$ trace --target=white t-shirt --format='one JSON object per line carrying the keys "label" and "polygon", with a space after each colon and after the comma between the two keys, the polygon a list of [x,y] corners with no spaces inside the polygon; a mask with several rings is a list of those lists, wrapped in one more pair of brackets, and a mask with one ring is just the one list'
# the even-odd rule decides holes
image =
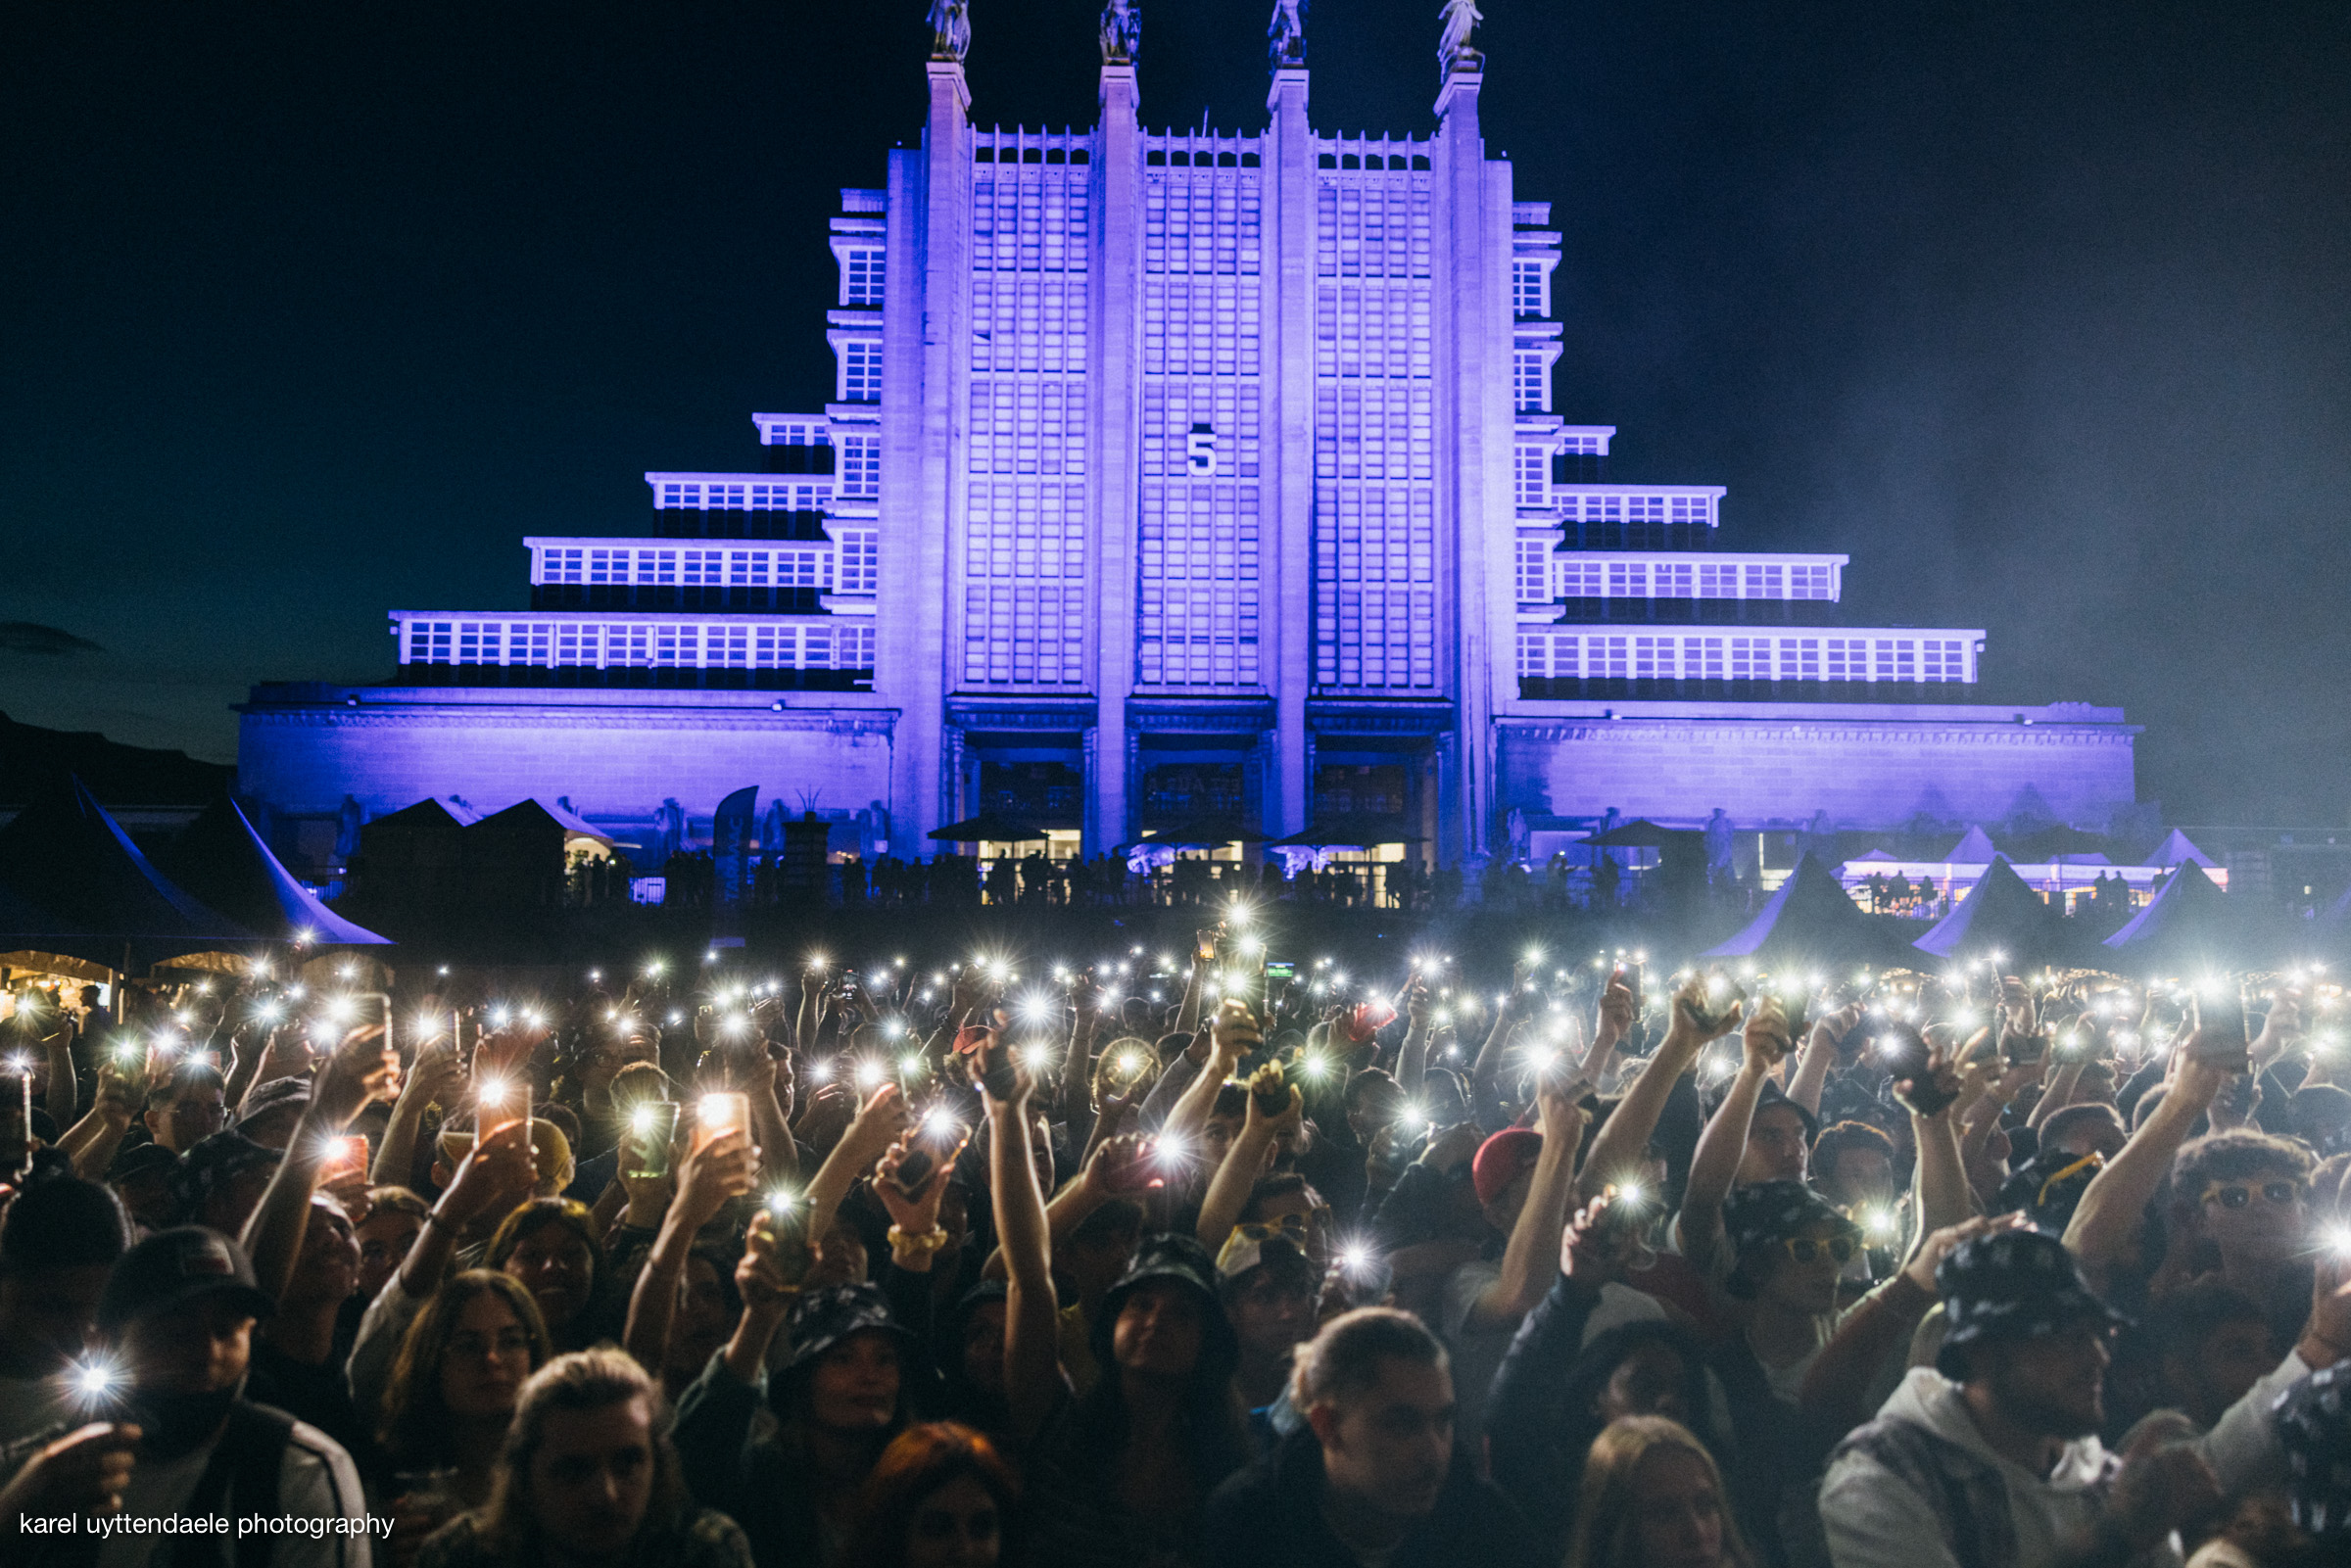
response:
{"label": "white t-shirt", "polygon": [[[317,1428],[296,1421],[283,1455],[274,1515],[300,1521],[355,1520],[354,1533],[287,1531],[272,1537],[272,1568],[371,1568],[371,1541],[366,1529],[367,1512],[357,1472],[347,1451]],[[122,1518],[157,1518],[183,1513],[216,1448],[210,1444],[170,1461],[136,1464],[122,1498]],[[108,1537],[101,1549],[98,1568],[144,1568],[169,1557],[182,1536],[119,1532]],[[228,1535],[204,1538],[234,1549],[237,1506],[233,1492],[222,1506],[231,1517]]]}

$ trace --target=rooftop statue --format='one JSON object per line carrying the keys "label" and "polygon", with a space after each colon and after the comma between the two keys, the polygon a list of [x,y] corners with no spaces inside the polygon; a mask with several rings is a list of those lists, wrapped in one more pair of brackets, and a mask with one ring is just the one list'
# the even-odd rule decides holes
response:
{"label": "rooftop statue", "polygon": [[1305,64],[1304,0],[1276,0],[1268,32],[1270,54],[1272,68],[1276,70],[1301,67]]}
{"label": "rooftop statue", "polygon": [[1443,74],[1450,75],[1457,70],[1473,71],[1482,70],[1483,55],[1471,41],[1475,29],[1483,19],[1472,0],[1447,0],[1441,12],[1443,29],[1438,54]]}
{"label": "rooftop statue", "polygon": [[1103,64],[1134,65],[1139,52],[1139,0],[1107,0],[1101,15],[1100,27],[1100,43]]}
{"label": "rooftop statue", "polygon": [[966,0],[933,0],[928,19],[935,34],[931,59],[963,64],[970,45],[970,29]]}

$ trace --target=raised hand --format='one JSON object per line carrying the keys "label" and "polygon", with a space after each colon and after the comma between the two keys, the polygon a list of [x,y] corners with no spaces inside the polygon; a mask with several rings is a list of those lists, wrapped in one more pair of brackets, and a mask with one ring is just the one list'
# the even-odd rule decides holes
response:
{"label": "raised hand", "polygon": [[686,1156],[679,1172],[681,1217],[691,1228],[697,1229],[718,1213],[727,1201],[750,1191],[758,1153],[743,1130],[731,1128]]}
{"label": "raised hand", "polygon": [[2006,1229],[2022,1228],[2029,1222],[2020,1211],[1993,1216],[1973,1216],[1959,1224],[1936,1230],[1927,1235],[1903,1270],[1905,1277],[1930,1296],[1937,1294],[1935,1275],[1939,1263],[1962,1242]]}
{"label": "raised hand", "polygon": [[460,1229],[490,1212],[516,1207],[530,1197],[536,1186],[536,1171],[527,1123],[516,1119],[480,1138],[456,1170],[435,1210]]}
{"label": "raised hand", "polygon": [[378,1022],[353,1028],[319,1066],[305,1118],[335,1132],[349,1125],[370,1102],[391,1098],[399,1071],[398,1056],[390,1049],[385,1027]]}

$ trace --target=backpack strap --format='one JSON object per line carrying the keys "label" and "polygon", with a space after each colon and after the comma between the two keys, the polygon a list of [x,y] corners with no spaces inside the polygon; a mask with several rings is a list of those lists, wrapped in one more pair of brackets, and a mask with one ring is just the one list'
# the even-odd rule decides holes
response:
{"label": "backpack strap", "polygon": [[[295,1418],[280,1410],[240,1400],[231,1405],[225,1428],[182,1511],[188,1515],[228,1514],[233,1518],[275,1515],[285,1452],[292,1440]],[[239,1538],[233,1532],[226,1543],[208,1538],[182,1538],[182,1549],[172,1557],[173,1568],[233,1563],[235,1568],[268,1568],[275,1538],[263,1532]]]}

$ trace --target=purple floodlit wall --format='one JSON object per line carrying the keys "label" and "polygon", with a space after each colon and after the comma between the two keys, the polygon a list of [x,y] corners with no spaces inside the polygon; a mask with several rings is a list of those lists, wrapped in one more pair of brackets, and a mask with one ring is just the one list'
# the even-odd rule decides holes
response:
{"label": "purple floodlit wall", "polygon": [[1626,702],[1557,717],[1505,719],[1497,728],[1503,796],[1531,815],[1597,818],[1613,806],[1627,817],[1703,821],[1718,807],[1740,826],[1807,821],[1818,811],[1845,828],[1891,828],[1922,813],[1943,821],[2002,821],[2021,811],[2095,827],[2135,800],[2134,739],[2138,728],[2122,722],[2122,710],[2074,704],[2030,708],[1745,703]]}
{"label": "purple floodlit wall", "polygon": [[431,796],[460,796],[479,810],[497,810],[526,796],[568,796],[575,812],[601,823],[650,821],[665,799],[675,799],[690,818],[707,818],[724,795],[748,784],[794,813],[806,805],[827,814],[887,807],[893,716],[886,710],[793,706],[775,712],[770,693],[561,690],[504,691],[404,688],[356,688],[299,700],[270,701],[265,688],[242,714],[239,750],[239,787],[279,821],[334,817],[349,794],[370,819]]}

